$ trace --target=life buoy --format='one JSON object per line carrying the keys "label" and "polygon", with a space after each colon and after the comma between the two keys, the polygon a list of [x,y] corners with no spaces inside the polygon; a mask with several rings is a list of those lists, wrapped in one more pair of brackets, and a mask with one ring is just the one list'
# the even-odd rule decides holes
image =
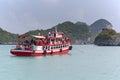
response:
{"label": "life buoy", "polygon": [[70,45],[69,50],[72,50],[72,46],[71,47]]}
{"label": "life buoy", "polygon": [[20,46],[21,45],[16,45],[16,48],[19,48]]}
{"label": "life buoy", "polygon": [[62,52],[62,49],[60,49],[60,52]]}

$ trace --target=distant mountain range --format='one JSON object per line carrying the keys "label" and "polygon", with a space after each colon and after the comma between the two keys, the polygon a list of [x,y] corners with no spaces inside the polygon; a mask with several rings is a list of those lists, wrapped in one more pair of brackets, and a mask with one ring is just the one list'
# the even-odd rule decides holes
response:
{"label": "distant mountain range", "polygon": [[6,44],[12,44],[17,41],[17,38],[18,34],[14,34],[6,31],[1,28],[0,29],[0,43],[3,44],[1,43]]}
{"label": "distant mountain range", "polygon": [[25,34],[29,35],[36,34],[40,33],[44,35],[48,33],[49,32],[55,31],[55,27],[57,27],[57,30],[62,32],[68,36],[72,41],[74,43],[78,40],[85,40],[92,35],[91,34],[90,32],[89,34],[89,26],[85,24],[75,24],[69,21],[65,21],[67,22],[64,22],[60,24],[56,25],[56,26],[46,30],[33,30],[26,33]]}
{"label": "distant mountain range", "polygon": [[90,29],[92,33],[92,35],[97,36],[98,34],[99,33],[100,33],[103,28],[112,28],[113,27],[111,23],[108,21],[104,19],[100,19],[94,22],[94,23],[90,25]]}
{"label": "distant mountain range", "polygon": [[[112,28],[112,24],[108,21],[104,19],[100,19],[96,21],[92,24],[90,25],[88,25],[84,22],[77,22],[75,23],[68,21],[61,23],[49,29],[43,30],[32,30],[28,32],[24,33],[25,34],[30,35],[34,35],[32,34],[37,35],[39,33],[43,34],[44,35],[48,33],[49,32],[55,31],[55,28],[56,26],[58,31],[62,31],[64,33],[71,39],[73,43],[77,44],[86,43],[86,44],[88,43],[92,43],[94,41],[94,37],[104,28]],[[6,31],[0,28],[0,43],[6,44],[9,43],[13,43],[17,41],[17,36],[20,34],[14,34]]]}

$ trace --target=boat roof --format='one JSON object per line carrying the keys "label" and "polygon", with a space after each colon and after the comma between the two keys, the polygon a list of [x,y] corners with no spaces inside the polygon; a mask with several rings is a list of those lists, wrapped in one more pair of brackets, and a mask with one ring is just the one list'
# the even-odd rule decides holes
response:
{"label": "boat roof", "polygon": [[27,35],[19,35],[18,38],[27,38],[29,36]]}
{"label": "boat roof", "polygon": [[44,36],[36,35],[31,35],[36,38],[42,39],[46,38]]}

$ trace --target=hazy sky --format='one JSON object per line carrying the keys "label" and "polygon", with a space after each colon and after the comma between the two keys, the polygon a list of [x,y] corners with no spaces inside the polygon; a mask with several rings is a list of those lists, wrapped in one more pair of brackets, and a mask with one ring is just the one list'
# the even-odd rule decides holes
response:
{"label": "hazy sky", "polygon": [[65,21],[70,21],[75,22],[80,21],[88,23],[86,24],[91,24],[95,21],[99,19],[103,18],[111,22],[116,30],[120,32],[120,0],[0,0],[0,27],[10,32],[15,33],[19,33],[21,34],[30,30],[41,29],[46,29],[54,26]]}

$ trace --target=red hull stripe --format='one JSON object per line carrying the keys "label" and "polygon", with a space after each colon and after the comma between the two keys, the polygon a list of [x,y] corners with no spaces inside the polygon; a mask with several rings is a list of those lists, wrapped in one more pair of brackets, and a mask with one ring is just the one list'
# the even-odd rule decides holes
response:
{"label": "red hull stripe", "polygon": [[11,54],[18,56],[40,56],[49,55],[53,55],[66,54],[69,52],[69,49],[67,49],[60,51],[61,50],[49,51],[45,51],[47,52],[41,51],[36,51],[22,50],[11,50]]}

